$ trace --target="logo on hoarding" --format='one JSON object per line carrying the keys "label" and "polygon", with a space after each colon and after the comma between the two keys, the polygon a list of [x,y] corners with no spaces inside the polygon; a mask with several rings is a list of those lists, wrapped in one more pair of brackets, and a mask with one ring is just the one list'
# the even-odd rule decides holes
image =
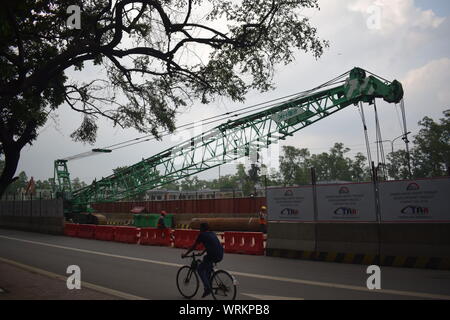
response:
{"label": "logo on hoarding", "polygon": [[292,190],[287,190],[284,195],[285,196],[293,196],[294,195]]}
{"label": "logo on hoarding", "polygon": [[286,216],[294,216],[299,215],[299,210],[287,208],[281,211],[281,215]]}
{"label": "logo on hoarding", "polygon": [[420,186],[416,183],[410,183],[407,187],[407,191],[412,191],[419,190],[420,188]]}
{"label": "logo on hoarding", "polygon": [[425,216],[429,215],[430,213],[430,212],[429,208],[416,206],[407,206],[401,210],[401,213],[406,215]]}
{"label": "logo on hoarding", "polygon": [[359,212],[357,209],[343,207],[336,209],[334,212],[335,215],[340,216],[355,216],[359,214]]}
{"label": "logo on hoarding", "polygon": [[349,194],[350,192],[350,190],[346,187],[341,187],[339,191],[339,194]]}

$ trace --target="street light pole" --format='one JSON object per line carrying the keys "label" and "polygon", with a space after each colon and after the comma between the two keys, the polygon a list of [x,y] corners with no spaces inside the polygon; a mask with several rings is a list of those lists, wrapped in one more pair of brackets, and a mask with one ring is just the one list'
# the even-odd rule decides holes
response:
{"label": "street light pole", "polygon": [[403,140],[407,139],[407,136],[412,133],[410,132],[409,132],[405,134],[400,135],[402,136],[396,137],[396,138],[392,140],[389,140],[377,141],[373,143],[380,144],[381,144],[385,142],[389,142],[391,145],[391,152],[394,153],[394,144],[398,139],[403,138]]}
{"label": "street light pole", "polygon": [[403,134],[400,136],[396,138],[392,141],[392,154],[394,151],[394,145],[395,141],[401,138],[404,140],[408,138],[407,137],[410,133],[411,135],[411,132],[407,132],[409,133]]}

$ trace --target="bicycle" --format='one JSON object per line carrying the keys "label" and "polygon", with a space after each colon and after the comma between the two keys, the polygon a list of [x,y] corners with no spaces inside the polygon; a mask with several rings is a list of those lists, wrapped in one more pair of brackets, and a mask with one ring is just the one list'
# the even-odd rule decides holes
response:
{"label": "bicycle", "polygon": [[[192,258],[192,261],[190,265],[186,265],[180,268],[177,273],[177,287],[181,295],[189,300],[197,294],[199,287],[199,277],[197,271],[198,266],[201,262],[201,260],[194,259],[203,255],[193,253],[184,258]],[[212,291],[212,295],[215,300],[235,300],[237,292],[237,282],[234,276],[224,270],[215,269],[216,263],[214,267],[210,281]]]}

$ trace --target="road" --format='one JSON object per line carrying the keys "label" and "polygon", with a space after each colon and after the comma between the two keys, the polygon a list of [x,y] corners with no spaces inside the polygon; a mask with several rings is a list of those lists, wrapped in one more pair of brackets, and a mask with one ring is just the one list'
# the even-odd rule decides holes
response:
{"label": "road", "polygon": [[[118,292],[130,297],[157,300],[178,300],[182,299],[176,288],[175,278],[178,268],[186,262],[179,257],[184,250],[164,247],[145,246],[41,234],[0,229],[0,258],[5,259],[67,277],[66,270],[69,265],[76,265],[80,267],[82,284],[87,283]],[[327,299],[348,300],[361,299],[365,300],[378,299],[450,299],[450,271],[409,269],[381,267],[381,290],[368,290],[366,286],[368,275],[366,266],[283,259],[270,257],[226,254],[224,260],[219,266],[235,275],[239,282],[237,300],[308,300]],[[202,290],[194,299],[199,300]],[[60,284],[66,286],[65,281]]]}

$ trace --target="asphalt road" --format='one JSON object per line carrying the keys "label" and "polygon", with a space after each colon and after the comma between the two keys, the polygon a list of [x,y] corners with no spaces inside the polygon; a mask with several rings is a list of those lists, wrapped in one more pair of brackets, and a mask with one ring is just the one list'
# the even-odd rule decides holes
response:
{"label": "asphalt road", "polygon": [[[343,299],[347,300],[362,299],[450,299],[450,271],[409,269],[381,267],[381,290],[367,290],[366,281],[369,276],[366,272],[367,266],[293,260],[260,256],[226,254],[224,260],[219,266],[235,275],[239,282],[237,300],[290,300]],[[0,229],[0,258],[6,259],[61,275],[67,276],[66,271],[69,265],[80,266],[82,286],[85,282],[138,297],[155,300],[176,300],[183,299],[177,291],[175,279],[178,268],[188,261],[179,258],[184,250],[172,248],[135,245],[24,232]],[[194,299],[199,300],[202,289]]]}

